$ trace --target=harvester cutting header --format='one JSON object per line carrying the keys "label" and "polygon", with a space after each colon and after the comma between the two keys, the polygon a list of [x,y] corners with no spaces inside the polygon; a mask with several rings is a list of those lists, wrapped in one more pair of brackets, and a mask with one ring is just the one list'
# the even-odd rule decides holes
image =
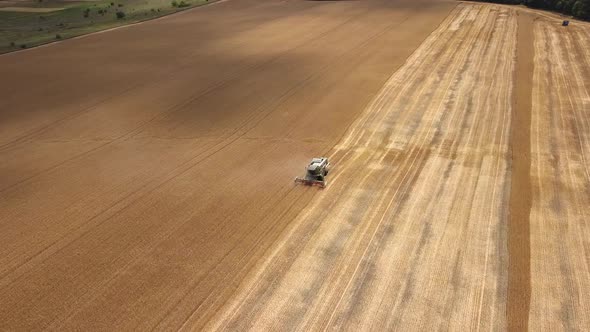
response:
{"label": "harvester cutting header", "polygon": [[327,157],[321,157],[319,158],[313,158],[310,163],[306,168],[306,172],[304,177],[295,177],[295,183],[301,183],[307,185],[317,185],[324,189],[327,184],[324,177],[328,175],[330,165]]}

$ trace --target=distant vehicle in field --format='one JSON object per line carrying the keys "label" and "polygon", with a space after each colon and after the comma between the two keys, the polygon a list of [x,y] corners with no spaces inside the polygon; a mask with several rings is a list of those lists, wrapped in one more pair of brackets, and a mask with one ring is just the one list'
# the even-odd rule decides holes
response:
{"label": "distant vehicle in field", "polygon": [[306,172],[304,178],[298,177],[295,178],[295,183],[301,183],[307,185],[317,185],[324,189],[327,184],[324,177],[328,175],[330,165],[327,157],[321,157],[319,158],[313,158],[310,163],[306,168]]}
{"label": "distant vehicle in field", "polygon": [[568,26],[569,24],[569,20],[565,20],[562,22],[562,26]]}

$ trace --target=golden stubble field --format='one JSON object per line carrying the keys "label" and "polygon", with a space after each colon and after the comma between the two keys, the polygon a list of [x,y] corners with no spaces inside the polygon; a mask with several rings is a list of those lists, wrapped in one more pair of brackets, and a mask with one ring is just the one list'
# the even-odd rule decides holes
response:
{"label": "golden stubble field", "polygon": [[[429,0],[315,2],[231,0],[151,22],[0,57],[0,85],[0,329],[105,330],[120,329],[384,330],[475,329],[588,329],[590,281],[589,199],[587,162],[590,61],[590,28],[581,22],[564,29],[557,19],[510,7]],[[312,156],[328,155],[334,164],[326,190],[295,186],[292,181]]]}

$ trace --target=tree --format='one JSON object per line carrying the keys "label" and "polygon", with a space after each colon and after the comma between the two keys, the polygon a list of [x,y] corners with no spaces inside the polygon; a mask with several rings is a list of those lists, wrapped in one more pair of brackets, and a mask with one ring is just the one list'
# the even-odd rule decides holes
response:
{"label": "tree", "polygon": [[590,0],[579,0],[574,3],[574,4],[572,8],[572,15],[578,18],[589,20],[590,18]]}

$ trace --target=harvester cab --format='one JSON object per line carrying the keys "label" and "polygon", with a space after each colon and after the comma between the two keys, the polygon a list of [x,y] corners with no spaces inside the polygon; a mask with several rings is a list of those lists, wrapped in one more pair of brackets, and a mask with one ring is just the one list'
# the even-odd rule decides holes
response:
{"label": "harvester cab", "polygon": [[319,158],[313,158],[310,163],[306,168],[306,172],[304,177],[295,177],[295,183],[301,183],[307,185],[317,185],[323,188],[327,185],[325,178],[328,174],[330,165],[327,157],[321,157]]}

